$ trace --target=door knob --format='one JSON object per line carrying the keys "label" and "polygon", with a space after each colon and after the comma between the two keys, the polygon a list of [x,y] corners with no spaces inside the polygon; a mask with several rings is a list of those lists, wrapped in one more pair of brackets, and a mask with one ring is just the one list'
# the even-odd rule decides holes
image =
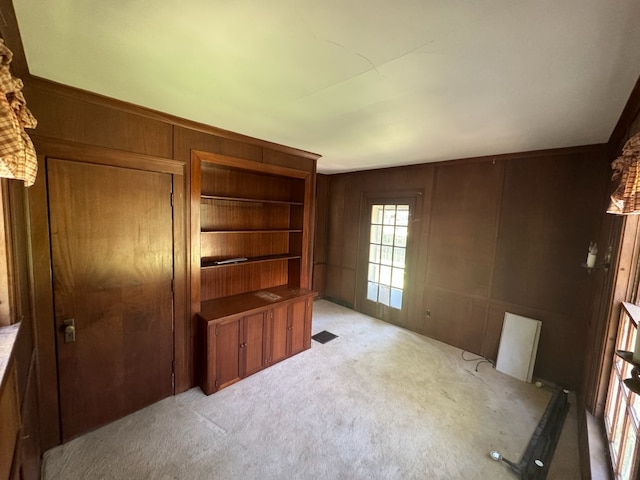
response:
{"label": "door knob", "polygon": [[63,321],[64,329],[64,343],[70,343],[75,342],[76,338],[75,337],[75,319],[67,319]]}

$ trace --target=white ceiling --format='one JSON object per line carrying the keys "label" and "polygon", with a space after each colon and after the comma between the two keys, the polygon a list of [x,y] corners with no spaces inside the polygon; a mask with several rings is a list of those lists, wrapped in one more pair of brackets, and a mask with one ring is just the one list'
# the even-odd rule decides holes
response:
{"label": "white ceiling", "polygon": [[607,142],[640,73],[640,1],[629,0],[133,0],[124,2],[97,0],[13,0],[30,71],[34,75],[221,128],[321,154],[317,170],[325,173]]}

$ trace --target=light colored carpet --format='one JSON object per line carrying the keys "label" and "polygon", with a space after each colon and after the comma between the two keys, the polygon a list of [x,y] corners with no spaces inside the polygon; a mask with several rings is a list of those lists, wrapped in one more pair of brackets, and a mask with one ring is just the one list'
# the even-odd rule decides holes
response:
{"label": "light colored carpet", "polygon": [[[506,376],[484,363],[475,371],[476,363],[463,361],[460,350],[320,299],[314,305],[313,332],[328,330],[340,337],[324,345],[312,341],[312,348],[208,397],[196,388],[165,400],[45,453],[42,476],[46,480],[101,479],[398,479],[515,479],[504,464],[489,459],[490,450],[497,450],[514,463],[519,461],[552,393]],[[575,411],[568,419],[548,479],[579,479]]]}

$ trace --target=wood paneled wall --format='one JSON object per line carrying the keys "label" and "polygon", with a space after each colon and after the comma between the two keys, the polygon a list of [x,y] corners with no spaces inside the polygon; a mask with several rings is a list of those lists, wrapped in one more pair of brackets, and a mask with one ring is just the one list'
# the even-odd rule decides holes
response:
{"label": "wood paneled wall", "polygon": [[356,285],[357,258],[360,203],[364,194],[423,190],[421,217],[413,221],[413,233],[418,239],[417,264],[411,266],[407,283],[408,316],[401,326],[494,360],[497,355],[503,318],[506,311],[543,321],[535,376],[575,389],[579,387],[585,355],[585,331],[589,320],[591,292],[601,272],[588,273],[584,267],[589,242],[598,239],[607,195],[609,158],[604,145],[577,148],[438,163],[328,176],[328,200],[317,202],[319,218],[327,217],[325,297],[357,308]]}
{"label": "wood paneled wall", "polygon": [[[199,305],[192,305],[190,274],[190,203],[185,192],[189,192],[191,151],[196,150],[232,156],[257,162],[293,168],[315,174],[317,155],[177,118],[39,79],[26,76],[24,91],[29,107],[38,120],[37,128],[32,136],[42,162],[47,156],[137,168],[171,170],[179,186],[175,192],[174,218],[175,248],[177,261],[175,273],[175,392],[179,393],[195,385],[196,326],[190,312],[199,310]],[[48,449],[60,442],[57,403],[57,386],[55,348],[51,334],[53,323],[49,273],[35,281],[44,288],[35,288],[35,301],[38,314],[38,335],[37,342],[43,373],[40,378],[40,404],[42,427],[42,449]],[[50,272],[46,210],[46,191],[43,186],[29,201],[30,214],[24,220],[34,222],[39,235],[32,237],[34,265],[39,272]],[[312,183],[312,192],[315,187],[315,179]],[[40,180],[44,172],[39,172]]]}

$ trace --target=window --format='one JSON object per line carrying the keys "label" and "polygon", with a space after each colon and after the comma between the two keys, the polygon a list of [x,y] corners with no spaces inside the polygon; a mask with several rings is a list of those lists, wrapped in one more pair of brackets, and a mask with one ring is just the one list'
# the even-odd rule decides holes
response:
{"label": "window", "polygon": [[[632,392],[624,383],[624,379],[630,378],[632,365],[616,355],[612,368],[604,416],[606,433],[609,443],[611,458],[616,480],[624,480],[632,478],[636,478],[633,471],[638,453],[637,435],[640,418],[640,395]],[[629,314],[623,307],[616,342],[616,350],[634,351],[637,327]]]}
{"label": "window", "polygon": [[619,317],[615,344],[604,412],[604,422],[611,460],[616,480],[625,480],[639,476],[640,449],[637,437],[640,421],[640,396],[625,385],[624,380],[631,378],[632,365],[618,356],[615,350],[634,351],[637,333],[637,325],[639,318],[637,305],[640,300],[640,225],[638,216],[627,216],[623,230],[623,238],[619,261],[627,275],[620,274],[618,282],[626,285],[624,295],[629,303],[623,303]]}
{"label": "window", "polygon": [[369,254],[367,290],[367,299],[399,310],[402,306],[406,265],[405,265],[409,216],[409,205],[399,204],[384,205],[376,204],[371,206],[371,221],[369,245]]}

